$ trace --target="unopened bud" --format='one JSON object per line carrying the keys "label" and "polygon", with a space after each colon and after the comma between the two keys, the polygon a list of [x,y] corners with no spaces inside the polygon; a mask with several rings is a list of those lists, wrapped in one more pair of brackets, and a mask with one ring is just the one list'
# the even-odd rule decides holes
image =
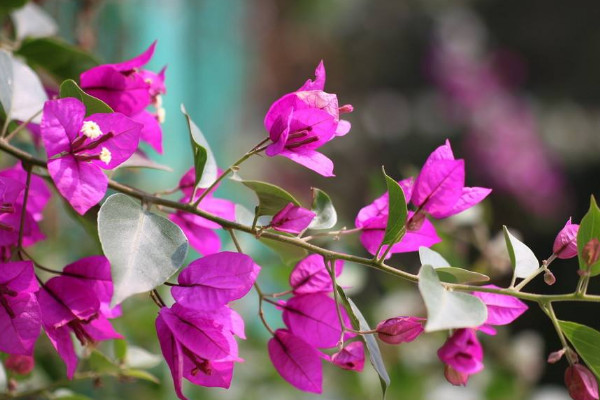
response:
{"label": "unopened bud", "polygon": [[551,364],[553,364],[561,360],[564,354],[565,354],[565,350],[563,347],[563,349],[550,353],[547,359],[547,362]]}
{"label": "unopened bud", "polygon": [[591,266],[595,264],[598,260],[600,256],[600,242],[597,238],[593,238],[586,243],[583,249],[582,253],[583,259],[587,266]]}
{"label": "unopened bud", "polygon": [[466,386],[467,382],[468,382],[469,374],[460,372],[454,369],[450,366],[446,364],[445,366],[444,375],[447,381],[453,385],[458,386]]}
{"label": "unopened bud", "polygon": [[568,367],[565,373],[565,383],[572,399],[577,400],[598,400],[599,398],[597,380],[590,370],[581,364],[575,364]]}
{"label": "unopened bud", "polygon": [[33,369],[35,364],[33,357],[25,355],[10,355],[5,362],[6,369],[18,374],[22,375],[26,375],[30,373]]}
{"label": "unopened bud", "polygon": [[363,343],[359,341],[351,343],[347,345],[338,352],[332,355],[331,362],[335,365],[343,369],[349,370],[362,371],[364,366],[365,358]]}
{"label": "unopened bud", "polygon": [[353,111],[353,106],[349,104],[347,104],[342,106],[338,108],[339,114],[350,113]]}
{"label": "unopened bud", "polygon": [[555,276],[553,274],[550,270],[546,270],[544,274],[544,281],[547,285],[551,286],[551,285],[555,284],[556,280]]}
{"label": "unopened bud", "polygon": [[412,317],[397,317],[388,319],[379,323],[376,329],[379,339],[390,344],[397,344],[410,342],[416,339],[424,330],[423,326],[424,318]]}

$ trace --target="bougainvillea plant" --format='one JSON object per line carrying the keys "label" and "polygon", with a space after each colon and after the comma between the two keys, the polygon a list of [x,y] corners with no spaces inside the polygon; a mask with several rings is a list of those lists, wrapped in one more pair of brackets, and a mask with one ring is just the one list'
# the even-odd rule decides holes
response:
{"label": "bougainvillea plant", "polygon": [[[19,50],[0,50],[1,154],[12,164],[0,173],[0,353],[11,380],[4,390],[9,398],[26,398],[49,389],[22,389],[12,377],[32,373],[37,341],[43,331],[65,365],[64,375],[69,379],[101,378],[103,371],[82,371],[81,358],[105,357],[97,348],[100,342],[123,338],[110,321],[123,315],[121,304],[134,295],[147,293],[156,305],[156,338],[172,376],[174,391],[179,399],[186,399],[184,380],[200,386],[230,388],[236,364],[243,360],[237,340],[246,338],[244,319],[231,305],[245,300],[253,289],[258,296],[257,315],[271,337],[263,346],[279,376],[300,391],[322,393],[325,367],[361,372],[368,358],[381,380],[383,395],[391,383],[377,341],[407,347],[420,336],[437,331],[447,332],[446,341],[438,348],[439,367],[450,384],[462,385],[485,368],[482,335],[496,336],[497,326],[508,325],[537,304],[552,323],[563,346],[549,356],[549,362],[565,361],[565,383],[573,399],[598,399],[600,332],[578,323],[559,319],[553,308],[555,302],[600,302],[600,296],[588,294],[589,280],[600,273],[600,211],[593,197],[587,214],[575,225],[570,218],[555,239],[550,257],[540,262],[529,248],[504,227],[505,246],[513,266],[512,282],[506,287],[487,284],[488,276],[452,265],[430,247],[443,240],[434,221],[463,212],[485,200],[492,189],[465,186],[465,161],[455,158],[449,140],[432,151],[417,176],[396,180],[383,173],[387,191],[357,212],[354,228],[333,230],[338,219],[330,196],[315,188],[313,204],[307,209],[285,190],[267,182],[231,179],[253,190],[259,199],[251,225],[238,216],[236,199],[215,198],[214,191],[223,180],[253,155],[282,156],[325,177],[333,177],[334,162],[316,150],[335,145],[334,138],[350,134],[351,124],[339,117],[354,110],[351,105],[339,106],[337,94],[324,92],[326,67],[321,60],[312,79],[274,102],[264,117],[265,138],[226,169],[221,170],[195,123],[183,109],[189,127],[194,163],[173,192],[182,192],[179,202],[112,179],[103,171],[118,167],[139,152],[140,139],[162,153],[161,123],[165,114],[160,98],[166,91],[164,69],[158,72],[141,69],[153,57],[155,42],[145,52],[127,61],[81,69],[79,79],[62,79],[58,71],[48,70],[58,86],[44,88],[36,72],[18,58]],[[46,240],[40,224],[50,196],[60,196],[78,215],[95,215],[102,254],[92,254],[56,269],[39,264],[30,249]],[[416,285],[427,312],[421,315],[392,315],[379,323],[368,322],[348,294],[348,287],[338,283],[346,260]],[[261,286],[261,268],[241,246],[238,233],[304,250],[289,273],[289,287],[267,294]],[[573,292],[562,294],[541,294],[525,291],[527,284],[542,273],[547,284],[556,281],[549,267],[556,259],[579,259],[579,281]],[[349,237],[357,233],[367,257],[336,251],[316,239]],[[416,275],[399,265],[390,257],[400,252],[418,252],[422,266]],[[120,377],[149,377],[121,362],[103,372]],[[272,306],[281,313],[281,327],[273,328],[264,317],[263,306]],[[238,252],[223,251],[218,229],[227,233]],[[15,138],[31,136],[41,148],[25,150]],[[184,265],[190,245],[203,256]],[[62,43],[57,51],[74,52],[74,48]],[[106,197],[108,187],[117,193]]]}

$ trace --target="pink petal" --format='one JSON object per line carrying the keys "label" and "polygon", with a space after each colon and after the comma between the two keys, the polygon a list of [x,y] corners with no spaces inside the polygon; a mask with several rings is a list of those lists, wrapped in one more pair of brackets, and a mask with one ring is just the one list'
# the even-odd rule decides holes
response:
{"label": "pink petal", "polygon": [[360,341],[355,341],[347,345],[341,350],[333,354],[331,358],[331,362],[335,365],[343,369],[349,370],[362,371],[364,365],[365,359],[365,355],[363,343]]}
{"label": "pink petal", "polygon": [[155,323],[160,346],[164,357],[171,371],[174,384],[175,391],[179,399],[187,400],[182,391],[183,365],[184,364],[181,346],[175,338],[167,324],[165,323],[161,314],[158,315]]}
{"label": "pink petal", "polygon": [[458,329],[453,334],[438,351],[438,356],[441,361],[450,366],[455,370],[462,373],[473,374],[480,372],[484,367],[482,362],[483,358],[483,350],[481,345],[476,336],[476,331],[472,329]]}
{"label": "pink petal", "polygon": [[42,313],[42,318],[45,325],[54,326],[63,325],[75,319],[86,320],[95,316],[99,309],[100,304],[95,294],[89,290],[88,286],[76,281],[59,276],[51,279],[45,283],[44,287],[38,292],[38,299]]}
{"label": "pink petal", "polygon": [[274,120],[272,125],[269,130],[269,137],[274,142],[266,148],[265,154],[268,156],[275,156],[283,151],[288,139],[290,131],[290,126],[294,113],[293,107],[290,107],[278,116],[276,120]]}
{"label": "pink petal", "polygon": [[433,216],[442,215],[454,206],[460,197],[464,186],[464,177],[465,173],[463,160],[440,160],[425,165],[421,171],[415,182],[411,200],[417,207],[421,207],[427,211]]}
{"label": "pink petal", "polygon": [[338,123],[335,133],[335,136],[344,136],[350,131],[351,127],[351,123],[345,120],[340,120]]}
{"label": "pink petal", "polygon": [[139,113],[131,116],[131,119],[143,125],[140,135],[141,140],[147,143],[160,154],[163,154],[162,137],[162,129],[156,115],[144,110]]}
{"label": "pink petal", "polygon": [[[515,320],[528,309],[528,306],[520,300],[512,296],[493,293],[480,292],[476,292],[472,294],[481,299],[486,304],[488,311],[488,317],[485,324],[494,325],[505,325],[509,324]],[[497,288],[497,286],[491,285],[487,285],[483,287]]]}
{"label": "pink petal", "polygon": [[479,203],[490,194],[492,190],[487,188],[475,187],[464,187],[462,190],[461,196],[451,209],[444,212],[438,213],[434,216],[437,218],[445,218],[449,216],[457,214]]}
{"label": "pink petal", "polygon": [[246,295],[254,283],[260,270],[259,266],[247,255],[233,252],[223,252],[203,257],[192,262],[181,273],[178,278],[179,286],[172,287],[171,292],[176,301],[186,307],[204,310],[211,310],[223,306],[231,301],[239,299]]}
{"label": "pink petal", "polygon": [[52,157],[60,153],[71,151],[71,142],[78,136],[83,123],[86,110],[82,102],[74,98],[62,98],[64,99],[50,100],[45,102],[42,115],[41,128],[42,137],[48,158]]}
{"label": "pink petal", "polygon": [[64,326],[59,328],[54,328],[54,327],[45,325],[44,328],[49,339],[65,363],[67,368],[67,378],[72,379],[77,368],[78,362],[73,343],[71,337],[69,328]]}
{"label": "pink petal", "polygon": [[33,293],[39,291],[39,284],[35,277],[34,271],[33,262],[29,261],[14,261],[16,262],[0,263],[0,285],[4,286],[9,289],[21,293]]}
{"label": "pink petal", "polygon": [[232,361],[209,361],[210,374],[206,374],[201,369],[194,374],[192,372],[196,366],[184,353],[183,376],[192,383],[206,387],[216,387],[229,388],[232,380],[234,364]]}
{"label": "pink petal", "polygon": [[138,69],[148,63],[152,57],[154,53],[157,42],[156,39],[144,52],[133,58],[129,60],[120,63],[110,64],[120,71],[128,71],[134,69]]}
{"label": "pink petal", "polygon": [[553,253],[557,255],[558,258],[565,259],[571,258],[576,256],[578,251],[577,248],[577,237],[579,226],[578,224],[572,224],[570,217],[565,225],[558,234],[554,242],[553,247]]}
{"label": "pink petal", "polygon": [[85,119],[97,123],[104,136],[112,131],[114,136],[93,149],[85,152],[84,154],[99,155],[104,147],[110,151],[111,155],[111,159],[108,164],[100,160],[94,160],[91,162],[104,169],[113,169],[128,159],[135,152],[138,147],[140,138],[140,133],[143,126],[122,114],[118,113],[110,114],[94,114]]}
{"label": "pink petal", "polygon": [[115,339],[123,339],[123,336],[116,331],[106,317],[100,314],[97,317],[86,323],[81,325],[83,328],[94,341],[101,341]]}
{"label": "pink petal", "polygon": [[273,216],[270,226],[275,230],[295,234],[297,234],[305,230],[310,224],[316,215],[314,212],[295,205],[290,202],[281,210]]}
{"label": "pink petal", "polygon": [[[311,254],[299,262],[292,271],[289,279],[290,285],[293,289],[295,294],[303,294],[325,292],[331,292],[333,289],[332,281],[322,256],[317,254]],[[337,277],[341,274],[343,267],[343,260],[336,260],[335,265],[335,273]]]}
{"label": "pink petal", "polygon": [[434,150],[428,157],[425,162],[424,166],[429,164],[435,161],[442,160],[454,160],[454,157],[449,140],[446,139],[445,143]]}
{"label": "pink petal", "polygon": [[168,326],[177,341],[194,353],[205,359],[218,359],[226,357],[230,354],[230,347],[228,342],[221,331],[209,320],[193,316],[193,310],[184,309],[176,304],[172,308],[178,311],[177,313],[167,308],[162,308],[159,313],[164,321]]}
{"label": "pink petal", "polygon": [[[285,305],[282,317],[284,322],[293,334],[301,337],[309,344],[319,348],[328,348],[336,346],[341,336],[341,327],[337,312],[335,301],[327,295],[320,293],[295,296],[288,300]],[[340,309],[348,327],[349,325],[349,320],[344,309]]]}
{"label": "pink petal", "polygon": [[320,358],[317,351],[303,340],[286,330],[279,329],[275,332],[275,336],[268,341],[268,350],[270,358],[275,368],[280,375],[293,386],[301,390],[314,393],[322,393],[322,367]]}
{"label": "pink petal", "polygon": [[332,161],[327,157],[321,153],[312,150],[298,151],[284,150],[279,155],[287,158],[316,172],[321,175],[327,177],[334,177],[333,170],[334,166]]}
{"label": "pink petal", "polygon": [[213,230],[200,226],[196,224],[187,217],[191,214],[185,213],[176,213],[169,216],[170,220],[177,224],[181,228],[188,239],[190,246],[201,254],[206,255],[216,253],[220,250],[221,244],[220,238]]}
{"label": "pink petal", "polygon": [[31,355],[36,341],[40,333],[42,321],[40,315],[40,309],[37,301],[35,295],[22,293],[15,296],[4,296],[7,305],[13,313],[13,318],[9,315],[4,306],[0,306],[0,338],[0,351],[11,354]]}
{"label": "pink petal", "polygon": [[79,214],[83,215],[92,207],[100,202],[106,192],[108,184],[108,180],[105,174],[96,166],[87,162],[79,162],[72,155],[68,154],[56,159],[52,159],[48,161],[48,171],[62,196],[68,201]]}
{"label": "pink petal", "polygon": [[315,80],[308,79],[298,90],[299,91],[320,90],[324,90],[325,81],[326,79],[326,73],[323,61],[321,60],[315,70]]}

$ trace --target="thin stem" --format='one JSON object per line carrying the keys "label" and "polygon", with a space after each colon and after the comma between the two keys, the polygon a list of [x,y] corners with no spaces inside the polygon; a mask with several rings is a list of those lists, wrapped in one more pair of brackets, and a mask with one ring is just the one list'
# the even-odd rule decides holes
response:
{"label": "thin stem", "polygon": [[195,188],[192,196],[191,203],[193,203],[194,208],[198,207],[198,205],[219,183],[228,175],[236,169],[236,168],[253,155],[258,153],[264,150],[266,148],[260,147],[271,139],[267,138],[254,147],[220,174],[214,182],[207,188],[204,191],[198,198],[195,202],[194,199],[196,192],[196,188]]}
{"label": "thin stem", "polygon": [[236,248],[239,253],[244,254],[244,253],[239,242],[237,237],[235,233],[232,229],[227,229]]}
{"label": "thin stem", "polygon": [[[378,258],[378,262],[381,263],[385,260],[386,256],[388,255],[392,248],[395,243],[393,243],[388,245],[383,254],[382,256]],[[403,226],[398,237],[402,238],[406,232],[406,226]],[[377,253],[379,253],[380,250],[383,245],[383,241],[382,244],[380,248]]]}
{"label": "thin stem", "polygon": [[8,133],[5,138],[7,141],[11,141],[14,136],[23,129],[30,123],[32,122],[34,118],[35,118],[42,113],[41,109],[33,115],[27,120],[23,122],[18,126],[12,132]]}
{"label": "thin stem", "polygon": [[277,293],[265,294],[265,297],[276,298],[285,296],[293,293],[293,289],[289,289],[289,290]]}
{"label": "thin stem", "polygon": [[517,285],[515,286],[515,290],[519,291],[529,283],[536,277],[541,273],[546,271],[548,270],[548,266],[556,259],[556,255],[552,254],[547,260],[543,260],[541,266],[529,276],[522,281]]}
{"label": "thin stem", "polygon": [[359,228],[347,229],[343,228],[343,229],[337,231],[323,232],[315,233],[309,236],[303,237],[302,240],[307,241],[313,240],[313,239],[317,238],[328,237],[333,236],[335,240],[336,238],[342,235],[344,235],[351,234],[361,232],[363,228]]}
{"label": "thin stem", "polygon": [[2,130],[0,134],[0,138],[4,138],[6,134],[8,127],[9,123],[10,125],[11,116],[10,109],[6,114],[6,118],[2,127]]}
{"label": "thin stem", "polygon": [[[304,249],[311,253],[319,254],[326,257],[357,263],[414,283],[418,282],[418,276],[386,264],[373,258],[366,258],[330,250],[307,242],[299,238],[287,236],[266,231],[262,233],[262,237]],[[218,224],[225,229],[230,229],[255,235],[255,228],[226,219],[196,208],[191,205],[155,196],[141,190],[109,179],[108,186],[113,190],[150,203],[190,213],[205,218]],[[446,288],[458,291],[471,292],[475,291],[508,295],[524,300],[535,302],[546,301],[556,302],[565,301],[600,302],[600,295],[579,294],[575,292],[571,293],[552,295],[546,295],[516,291],[512,288],[489,288],[472,285],[443,283]],[[12,155],[17,158],[32,165],[47,168],[46,162],[12,145],[0,137],[0,150]]]}
{"label": "thin stem", "polygon": [[566,351],[567,356],[569,363],[573,362],[568,354],[570,354],[569,350],[569,346],[560,326],[552,305],[550,301],[546,302],[540,302],[540,306],[549,318],[553,325],[561,343],[561,344]]}
{"label": "thin stem", "polygon": [[153,289],[150,293],[150,295],[155,303],[160,307],[158,308],[166,307],[166,303],[165,303],[156,289]]}
{"label": "thin stem", "polygon": [[340,338],[337,345],[340,350],[342,349],[344,340],[344,335],[346,331],[346,327],[343,319],[340,307],[339,299],[339,295],[337,291],[338,286],[337,284],[335,272],[335,259],[325,259],[325,264],[331,278],[333,287],[334,299],[336,307],[336,311],[340,325],[341,329]]}
{"label": "thin stem", "polygon": [[17,248],[21,250],[23,240],[25,220],[26,216],[26,210],[29,194],[31,179],[32,170],[32,166],[28,163],[24,163],[23,166],[27,173],[25,187],[24,198],[22,206],[21,214],[20,219],[20,225],[18,239],[18,243]]}
{"label": "thin stem", "polygon": [[274,336],[275,334],[272,328],[270,327],[265,318],[263,308],[263,301],[269,300],[265,298],[265,296],[257,282],[254,282],[254,287],[258,295],[259,299],[259,308],[258,313],[262,323],[265,327],[270,333],[270,334]]}

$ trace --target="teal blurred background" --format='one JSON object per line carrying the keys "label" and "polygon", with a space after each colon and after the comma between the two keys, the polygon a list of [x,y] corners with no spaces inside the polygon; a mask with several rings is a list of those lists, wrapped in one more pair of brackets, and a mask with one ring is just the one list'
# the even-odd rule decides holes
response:
{"label": "teal blurred background", "polygon": [[[221,167],[225,167],[266,136],[261,121],[270,104],[282,94],[295,90],[310,77],[322,58],[328,73],[326,91],[337,93],[341,104],[352,103],[356,110],[347,117],[354,126],[349,135],[329,143],[323,151],[336,162],[336,179],[325,179],[284,159],[253,158],[239,173],[244,177],[275,182],[308,203],[312,185],[331,194],[341,219],[339,226],[352,226],[357,211],[383,191],[380,166],[399,179],[416,171],[431,150],[450,137],[457,157],[466,158],[469,186],[492,186],[494,194],[474,219],[445,221],[437,226],[450,233],[438,249],[459,265],[469,265],[494,277],[498,285],[508,280],[505,254],[494,240],[503,223],[517,228],[540,259],[548,255],[555,235],[570,215],[578,222],[587,208],[589,195],[599,193],[600,52],[599,3],[589,0],[574,5],[556,0],[521,2],[514,0],[312,0],[294,1],[272,0],[48,0],[39,3],[57,20],[61,36],[100,56],[104,62],[118,62],[134,57],[157,39],[156,53],[148,68],[156,71],[167,65],[163,156],[147,149],[154,160],[175,170],[129,173],[125,178],[150,191],[173,187],[192,161],[186,124],[179,110],[182,102],[208,139]],[[561,385],[565,365],[545,367],[544,358],[559,346],[549,322],[536,310],[494,338],[484,338],[487,371],[472,378],[467,388],[455,388],[446,383],[435,353],[445,335],[427,335],[410,345],[382,348],[393,381],[388,398],[413,400],[490,399],[569,399]],[[247,318],[249,340],[240,346],[246,362],[237,366],[231,390],[186,387],[191,399],[311,399],[320,397],[295,391],[276,375],[266,355],[267,333],[256,319],[256,298],[251,295],[237,306]],[[391,316],[424,312],[415,288],[349,264],[345,279],[355,287],[353,294],[373,324]],[[101,388],[78,382],[73,389],[98,399],[175,398],[166,365],[153,368],[165,384],[104,382]],[[325,366],[324,399],[377,399],[380,385],[368,365],[360,375]],[[153,326],[156,307],[142,298],[125,305],[125,316],[117,325],[131,343],[159,353]],[[81,228],[59,231],[59,219],[46,225],[54,241],[35,249],[47,264],[58,266],[94,251],[94,244],[81,243]],[[242,246],[264,266],[260,281],[270,292],[285,290],[290,267],[246,236]],[[577,282],[574,263],[565,262],[554,270],[559,282],[551,290],[536,281],[531,290],[566,291]],[[53,380],[63,376],[63,366],[47,347],[41,367]],[[247,191],[228,181],[218,193],[252,207]],[[557,312],[593,326],[599,323],[590,313],[558,308]],[[330,244],[338,249],[364,255],[355,237]],[[396,264],[415,270],[419,264],[413,255],[394,257]],[[273,326],[280,326],[279,311],[270,308],[268,317]],[[52,247],[65,245],[71,249],[68,261]]]}

